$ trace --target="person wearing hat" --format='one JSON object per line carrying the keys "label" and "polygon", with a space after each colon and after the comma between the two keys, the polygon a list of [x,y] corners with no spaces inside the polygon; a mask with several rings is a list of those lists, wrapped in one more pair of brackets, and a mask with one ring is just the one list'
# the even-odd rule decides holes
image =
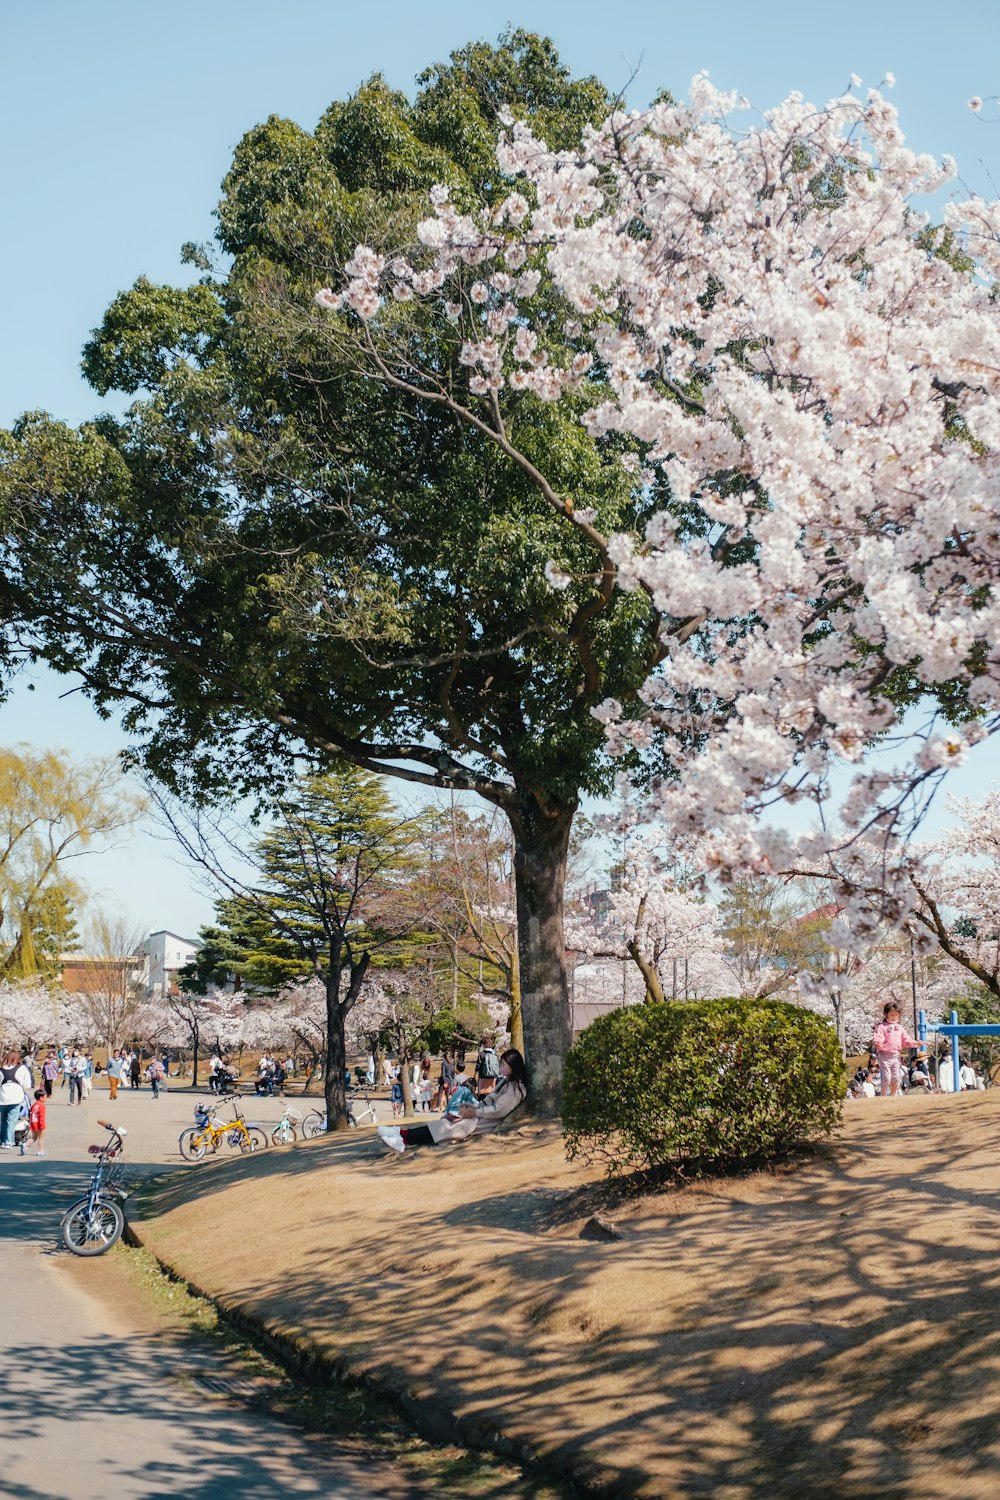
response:
{"label": "person wearing hat", "polygon": [[922,1050],[916,1056],[911,1063],[909,1072],[910,1084],[911,1089],[920,1090],[932,1093],[933,1087],[929,1072],[926,1051]]}
{"label": "person wearing hat", "polygon": [[878,1058],[880,1073],[880,1091],[883,1096],[898,1096],[900,1081],[900,1053],[904,1047],[918,1049],[922,1046],[920,1042],[909,1037],[900,1021],[900,1011],[895,999],[890,999],[883,1005],[883,1020],[874,1028],[873,1045]]}

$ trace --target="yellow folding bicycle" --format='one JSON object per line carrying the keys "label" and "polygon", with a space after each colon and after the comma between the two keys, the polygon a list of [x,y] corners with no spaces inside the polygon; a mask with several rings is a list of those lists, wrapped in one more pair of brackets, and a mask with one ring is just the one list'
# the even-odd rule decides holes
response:
{"label": "yellow folding bicycle", "polygon": [[[180,1154],[187,1161],[200,1161],[210,1151],[214,1153],[223,1141],[231,1147],[244,1153],[264,1149],[268,1146],[268,1138],[262,1127],[255,1122],[247,1122],[240,1111],[238,1095],[222,1103],[209,1105],[199,1104],[195,1111],[196,1125],[183,1131],[179,1139]],[[233,1119],[217,1121],[215,1116],[227,1103],[232,1105]]]}

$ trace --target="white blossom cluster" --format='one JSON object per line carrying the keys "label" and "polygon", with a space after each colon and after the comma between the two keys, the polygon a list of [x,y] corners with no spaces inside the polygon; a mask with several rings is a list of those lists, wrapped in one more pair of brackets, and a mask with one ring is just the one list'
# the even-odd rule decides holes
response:
{"label": "white blossom cluster", "polygon": [[[554,152],[513,121],[498,151],[513,188],[498,207],[463,214],[444,185],[435,189],[416,256],[387,261],[365,246],[354,252],[344,291],[321,290],[316,301],[374,324],[391,300],[431,299],[460,330],[471,404],[510,387],[551,402],[582,386],[591,396],[586,428],[625,440],[636,481],[673,497],[640,534],[604,538],[621,586],[645,590],[663,619],[664,658],[643,689],[643,718],[610,699],[597,710],[613,752],[656,741],[681,772],[653,792],[653,812],[682,834],[715,833],[716,872],[780,870],[797,858],[822,859],[833,835],[797,840],[760,822],[761,809],[785,798],[826,803],[836,766],[856,767],[838,818],[841,830],[897,839],[917,786],[964,759],[969,746],[996,728],[1000,656],[1000,204],[975,197],[950,203],[936,232],[918,202],[955,179],[956,165],[908,149],[894,107],[877,91],[844,95],[817,109],[796,93],[741,131],[728,118],[746,103],[696,77],[687,101],[611,117],[573,152]],[[897,668],[926,693],[956,683],[966,722],[906,743],[888,687]],[[863,763],[873,739],[899,734],[899,769],[873,774]],[[555,332],[550,310],[536,312],[542,283],[572,311]],[[554,589],[570,582],[554,565],[547,574]],[[701,524],[678,525],[680,504]]]}
{"label": "white blossom cluster", "polygon": [[[677,963],[677,993],[695,999],[724,997],[742,993],[740,977],[724,932],[717,905],[679,887],[661,851],[663,840],[653,831],[630,838],[620,879],[608,894],[606,908],[597,919],[572,921],[567,928],[567,947],[581,953],[629,962],[631,945],[656,971],[668,999],[673,993]],[[697,859],[697,848],[691,844],[683,849],[684,856]],[[667,851],[676,857],[677,845]]]}
{"label": "white blossom cluster", "polygon": [[981,800],[951,798],[948,806],[956,821],[933,843],[914,848],[904,865],[909,877],[912,907],[923,919],[929,942],[940,925],[944,930],[937,938],[966,969],[966,982],[1000,985],[1000,791],[995,789]]}
{"label": "white blossom cluster", "polygon": [[88,1019],[78,997],[60,989],[50,989],[39,981],[23,980],[0,983],[0,1044],[16,1046],[36,1045],[56,1040],[73,1039],[89,1040],[91,1035]]}

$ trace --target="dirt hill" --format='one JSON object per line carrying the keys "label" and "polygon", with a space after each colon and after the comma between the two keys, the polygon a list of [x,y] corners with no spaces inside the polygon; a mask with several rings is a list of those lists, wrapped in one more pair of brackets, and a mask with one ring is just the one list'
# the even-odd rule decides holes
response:
{"label": "dirt hill", "polygon": [[[542,1458],[613,1494],[746,1500],[760,1495],[992,1500],[1000,1493],[1000,1162],[1000,1089],[977,1095],[848,1103],[844,1131],[828,1151],[778,1172],[673,1189],[616,1203],[601,1202],[599,1172],[565,1162],[557,1130],[529,1125],[507,1137],[391,1156],[365,1131],[236,1162],[192,1168],[157,1191],[138,1229],[148,1246],[200,1289],[294,1343],[313,1346],[338,1367],[375,1376],[447,1431],[453,1415],[461,1435]],[[618,1240],[581,1239],[595,1207],[618,1228]]]}

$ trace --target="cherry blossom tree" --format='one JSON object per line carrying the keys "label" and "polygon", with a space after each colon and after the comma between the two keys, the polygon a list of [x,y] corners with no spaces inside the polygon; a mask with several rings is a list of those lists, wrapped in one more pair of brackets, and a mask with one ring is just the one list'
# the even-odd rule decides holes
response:
{"label": "cherry blossom tree", "polygon": [[884,1003],[892,997],[908,1019],[912,1003],[911,966],[915,962],[917,1003],[933,1020],[945,1015],[968,985],[968,975],[948,957],[927,944],[914,958],[907,935],[886,926],[876,938],[860,950],[856,944],[838,949],[832,943],[823,968],[799,975],[798,986],[804,1005],[833,1020],[844,1053],[858,1053],[870,1049],[874,1026],[882,1017]]}
{"label": "cherry blossom tree", "polygon": [[[327,1036],[326,991],[320,979],[313,978],[303,983],[287,985],[266,1010],[270,1044],[286,1046],[297,1056],[304,1053],[308,1060],[303,1088],[307,1091],[315,1074],[326,1066]],[[345,1044],[348,1050],[353,1050],[349,1023],[345,1031]],[[366,993],[364,986],[355,1007],[363,1001]]]}
{"label": "cherry blossom tree", "polygon": [[376,1037],[383,1036],[401,1064],[401,1082],[406,1113],[412,1113],[413,1099],[406,1065],[423,1045],[427,1033],[437,1017],[446,1007],[447,1002],[427,971],[416,967],[382,971],[365,986],[362,999],[353,1006],[348,1023],[356,1051],[370,1051]]}
{"label": "cherry blossom tree", "polygon": [[[991,290],[1000,272],[1000,205],[977,198],[948,204],[938,227],[918,205],[956,179],[956,165],[908,149],[894,107],[876,90],[815,107],[796,94],[739,129],[746,102],[696,77],[688,101],[612,116],[574,151],[552,150],[512,118],[498,155],[512,188],[499,204],[471,205],[446,182],[433,189],[417,255],[391,258],[361,244],[348,264],[346,285],[316,293],[333,341],[348,342],[372,379],[447,412],[519,465],[564,524],[567,555],[553,554],[546,573],[554,591],[580,586],[569,539],[589,545],[595,601],[625,586],[653,602],[658,663],[631,699],[609,699],[595,709],[617,754],[646,749],[666,774],[652,782],[649,807],[679,832],[712,836],[711,866],[722,873],[779,871],[804,857],[822,861],[837,839],[829,809],[836,771],[854,768],[837,817],[848,838],[875,837],[890,851],[911,832],[942,774],[997,727],[1000,623],[997,473],[1000,440],[1000,308]],[[589,434],[617,439],[621,461],[662,504],[642,533],[603,533],[596,510],[549,483],[543,459],[515,446],[503,413],[511,397],[571,405]],[[418,300],[454,325],[464,376],[422,363],[399,309]],[[819,827],[799,837],[760,817],[766,809],[806,799],[818,809]],[[869,766],[866,745],[896,743],[898,769]],[[552,289],[565,299],[562,322],[552,317]],[[905,711],[920,705],[925,720],[915,731]],[[843,900],[865,907],[866,893],[847,888]]]}
{"label": "cherry blossom tree", "polygon": [[41,1044],[59,1041],[84,1035],[84,1019],[75,998],[62,991],[49,988],[38,981],[0,982],[0,1041],[34,1049]]}
{"label": "cherry blossom tree", "polygon": [[949,806],[957,821],[937,840],[919,850],[902,864],[913,894],[912,919],[948,958],[992,994],[1000,998],[1000,791],[994,790],[982,799],[951,799]]}
{"label": "cherry blossom tree", "polygon": [[[483,797],[511,824],[525,1038],[536,1106],[554,1110],[570,1030],[562,910],[567,851],[581,792],[608,793],[608,752],[646,773],[650,812],[675,829],[710,836],[709,866],[726,877],[824,861],[838,836],[881,838],[888,870],[943,773],[997,727],[997,349],[998,206],[980,199],[951,202],[936,225],[925,210],[956,169],[907,149],[893,106],[877,91],[813,107],[796,94],[759,117],[699,76],[687,101],[603,116],[608,96],[590,80],[574,86],[540,39],[519,35],[495,53],[476,46],[432,73],[409,109],[378,80],[327,113],[314,136],[273,119],[240,143],[218,216],[227,269],[180,290],[140,283],[117,299],[84,355],[94,386],[148,396],[77,431],[31,414],[0,438],[5,516],[0,594],[15,639],[62,670],[77,669],[99,705],[128,702],[139,755],[165,783],[258,790],[301,753]],[[799,839],[782,828],[784,806],[808,800],[820,826]],[[495,154],[488,146],[486,112],[505,96],[517,107]],[[871,744],[896,745],[898,765],[868,759]]]}
{"label": "cherry blossom tree", "polygon": [[212,988],[203,993],[183,988],[154,996],[152,1003],[159,1018],[156,1033],[161,1042],[192,1052],[192,1087],[197,1088],[200,1055],[206,1042],[224,1052],[253,1047],[259,1038],[262,1027],[260,1014],[267,1007],[247,1005],[245,994]]}
{"label": "cherry blossom tree", "polygon": [[599,920],[571,925],[568,934],[569,945],[596,958],[614,958],[634,964],[642,976],[646,1000],[663,1001],[673,989],[673,964],[686,964],[686,991],[693,998],[732,992],[732,980],[717,907],[679,889],[654,834],[630,839],[619,879],[611,890]]}

